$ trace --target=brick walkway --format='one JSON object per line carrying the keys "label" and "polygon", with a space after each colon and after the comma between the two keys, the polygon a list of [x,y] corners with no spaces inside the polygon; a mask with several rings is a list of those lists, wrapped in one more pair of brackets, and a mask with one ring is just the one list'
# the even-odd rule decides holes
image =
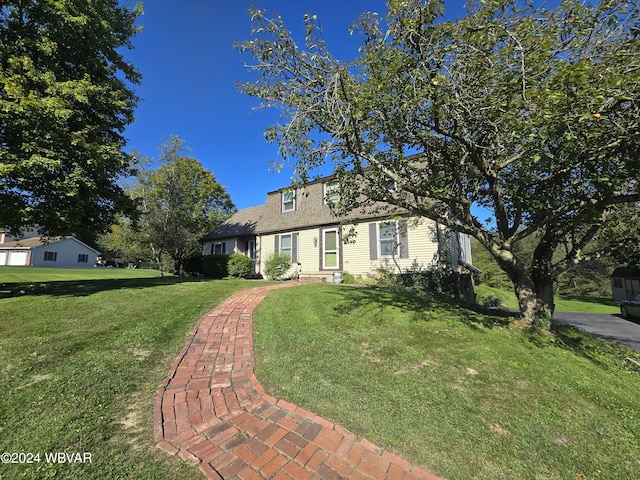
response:
{"label": "brick walkway", "polygon": [[297,406],[266,394],[253,372],[252,313],[271,289],[292,286],[294,282],[245,290],[232,295],[198,321],[184,350],[176,360],[162,388],[157,393],[154,417],[156,445],[169,453],[195,463],[209,479],[262,479],[266,478],[302,480],[309,479],[420,479],[439,480],[436,476],[380,448],[337,425]]}

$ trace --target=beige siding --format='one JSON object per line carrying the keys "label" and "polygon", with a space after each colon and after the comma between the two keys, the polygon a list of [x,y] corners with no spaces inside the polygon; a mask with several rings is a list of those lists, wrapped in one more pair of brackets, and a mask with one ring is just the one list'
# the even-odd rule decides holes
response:
{"label": "beige siding", "polygon": [[376,274],[377,269],[382,268],[393,271],[399,268],[403,271],[415,265],[425,268],[436,266],[438,255],[438,245],[436,239],[435,222],[425,219],[416,225],[412,220],[408,221],[407,231],[408,243],[408,258],[390,258],[370,260],[369,225],[374,222],[361,223],[355,226],[345,227],[345,233],[352,227],[355,235],[350,243],[343,245],[344,271],[356,275]]}
{"label": "beige siding", "polygon": [[240,253],[237,248],[237,239],[233,238],[233,239],[220,240],[220,241],[216,240],[203,243],[203,255],[208,255],[212,253],[212,244],[225,243],[225,253],[227,254]]}
{"label": "beige siding", "polygon": [[319,272],[319,230],[318,228],[304,230],[299,232],[298,255],[298,262],[301,263],[301,273],[308,272]]}

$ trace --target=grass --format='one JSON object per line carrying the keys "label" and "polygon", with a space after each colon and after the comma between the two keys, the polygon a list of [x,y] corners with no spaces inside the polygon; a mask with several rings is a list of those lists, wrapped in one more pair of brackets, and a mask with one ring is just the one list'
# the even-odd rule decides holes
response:
{"label": "grass", "polygon": [[512,318],[491,316],[441,302],[365,288],[317,284],[271,292],[254,317],[254,335],[257,377],[271,394],[298,404],[450,479],[570,479],[581,473],[587,479],[634,479],[640,469],[640,370],[625,358],[640,360],[640,355],[566,327],[557,327],[555,335],[531,335],[518,328]]}
{"label": "grass", "polygon": [[[169,277],[159,278],[157,272],[109,269],[61,270],[2,267],[0,271],[0,290],[17,293],[13,296],[0,299],[0,443],[0,452],[28,452],[41,454],[41,462],[31,464],[0,464],[0,479],[24,478],[33,479],[53,478],[94,479],[98,478],[175,479],[203,478],[198,470],[154,447],[153,438],[153,413],[155,394],[175,359],[184,347],[190,331],[197,319],[233,292],[256,284],[248,281],[217,281]],[[91,453],[92,464],[57,464],[45,462],[45,452]]]}
{"label": "grass", "polygon": [[[561,312],[572,312],[591,313],[614,314],[619,313],[619,308],[613,301],[611,297],[589,297],[567,296],[555,296],[556,311]],[[514,292],[496,288],[481,284],[475,287],[478,295],[489,295],[501,297],[505,307],[509,309],[518,310],[518,304]]]}

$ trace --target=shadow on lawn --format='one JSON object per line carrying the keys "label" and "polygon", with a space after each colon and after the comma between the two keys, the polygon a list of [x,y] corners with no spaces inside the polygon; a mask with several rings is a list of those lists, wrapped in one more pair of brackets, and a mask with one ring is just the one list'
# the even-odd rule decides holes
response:
{"label": "shadow on lawn", "polygon": [[[412,319],[416,321],[428,321],[443,317],[452,312],[455,314],[449,316],[451,320],[464,322],[473,329],[493,328],[495,326],[506,326],[514,320],[514,316],[511,312],[499,310],[490,310],[483,307],[463,304],[443,296],[420,295],[401,291],[397,292],[374,288],[364,287],[344,287],[349,288],[348,292],[338,289],[331,293],[339,298],[333,300],[335,313],[344,314],[360,308],[374,304],[379,304],[381,312],[378,317],[382,319],[384,306],[391,306],[412,314]],[[433,315],[434,310],[439,312],[438,316]]]}
{"label": "shadow on lawn", "polygon": [[213,279],[205,278],[163,276],[165,277],[123,279],[105,279],[71,280],[25,283],[4,283],[2,289],[4,294],[0,298],[28,296],[87,296],[100,292],[113,290],[136,289],[196,282],[210,281]]}

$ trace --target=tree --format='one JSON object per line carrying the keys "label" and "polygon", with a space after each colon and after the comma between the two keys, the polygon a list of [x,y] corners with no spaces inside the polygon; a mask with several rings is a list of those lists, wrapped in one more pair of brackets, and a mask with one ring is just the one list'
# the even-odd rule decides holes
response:
{"label": "tree", "polygon": [[184,149],[184,142],[176,136],[172,136],[161,148],[160,167],[156,169],[142,168],[139,172],[137,185],[133,191],[133,196],[139,200],[141,208],[139,224],[142,241],[151,247],[162,273],[162,253],[166,254],[174,261],[174,272],[179,275],[185,258],[200,252],[200,239],[235,211],[235,206],[225,189],[216,179],[215,175],[204,168],[199,161],[181,154]]}
{"label": "tree", "polygon": [[[307,181],[317,167],[331,160],[342,190],[337,212],[372,207],[382,201],[411,214],[428,217],[452,229],[471,235],[484,245],[513,283],[525,325],[546,327],[553,311],[553,283],[559,272],[580,258],[584,247],[593,239],[616,206],[640,200],[638,149],[640,60],[638,0],[595,3],[567,0],[552,10],[519,0],[487,0],[470,4],[465,17],[451,22],[444,18],[444,2],[436,0],[389,0],[387,16],[364,13],[352,27],[364,37],[358,59],[341,63],[327,51],[316,16],[305,15],[305,46],[297,46],[281,17],[252,9],[252,39],[236,44],[239,51],[253,55],[257,80],[240,85],[242,91],[280,109],[283,122],[267,128],[266,139],[277,142],[282,158],[295,161],[295,172],[300,182]],[[537,242],[530,259],[514,254],[514,244],[530,236]],[[478,206],[492,213],[488,224],[475,213]],[[562,244],[565,255],[560,259],[554,256]]]}
{"label": "tree", "polygon": [[116,181],[129,172],[130,157],[122,151],[126,141],[122,134],[126,125],[132,122],[137,99],[127,83],[139,83],[141,76],[122,56],[122,48],[132,48],[131,39],[140,29],[133,23],[142,10],[140,6],[131,9],[119,5],[117,0],[98,0],[90,2],[82,0],[57,1],[51,0],[7,0],[0,7],[0,225],[16,233],[20,227],[38,225],[44,234],[53,235],[72,234],[85,238],[110,227],[115,212],[130,212],[133,205]]}

